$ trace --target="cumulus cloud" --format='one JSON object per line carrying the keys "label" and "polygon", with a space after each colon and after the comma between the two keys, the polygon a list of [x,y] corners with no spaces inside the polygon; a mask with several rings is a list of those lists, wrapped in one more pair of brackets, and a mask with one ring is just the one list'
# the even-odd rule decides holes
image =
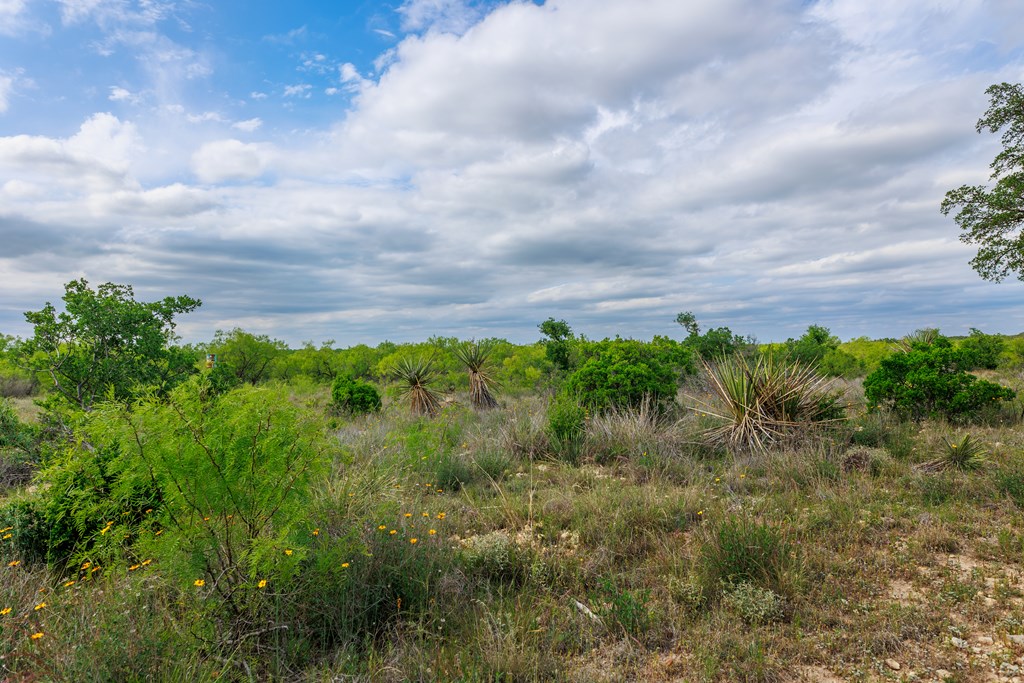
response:
{"label": "cumulus cloud", "polygon": [[203,183],[215,183],[227,181],[252,180],[264,174],[272,161],[273,151],[266,145],[247,143],[232,139],[206,143],[192,156],[192,170]]}
{"label": "cumulus cloud", "polygon": [[[972,251],[957,241],[955,226],[937,212],[944,191],[964,182],[983,182],[998,141],[973,132],[988,84],[1024,74],[1012,26],[1024,26],[1024,9],[1014,4],[922,0],[870,7],[854,0],[597,3],[584,0],[484,3],[449,0],[407,0],[398,8],[406,37],[377,58],[378,72],[308,51],[309,71],[324,65],[337,80],[322,92],[353,95],[327,128],[302,117],[315,87],[306,83],[255,86],[285,95],[294,125],[271,121],[266,94],[247,83],[240,95],[198,108],[165,94],[160,125],[96,113],[70,138],[21,135],[0,139],[0,188],[10,229],[37,269],[0,255],[0,277],[37,283],[41,267],[58,283],[73,271],[178,291],[183,283],[208,306],[195,317],[199,339],[216,327],[252,325],[288,339],[334,338],[346,343],[474,332],[530,339],[538,322],[553,314],[592,336],[672,334],[677,311],[693,310],[705,326],[721,325],[768,340],[798,335],[811,323],[826,324],[838,335],[897,335],[924,324],[1020,331],[1019,285],[983,283],[966,265]],[[75,225],[81,239],[104,236],[102,253],[68,240],[51,257],[31,237],[37,223],[39,234],[57,235]],[[171,160],[164,176],[147,183],[135,179],[142,148]],[[107,0],[65,0],[68,21],[100,20]],[[174,95],[199,51],[166,52]],[[288,45],[311,38],[304,27],[266,40]],[[138,41],[153,26],[137,19]]]}

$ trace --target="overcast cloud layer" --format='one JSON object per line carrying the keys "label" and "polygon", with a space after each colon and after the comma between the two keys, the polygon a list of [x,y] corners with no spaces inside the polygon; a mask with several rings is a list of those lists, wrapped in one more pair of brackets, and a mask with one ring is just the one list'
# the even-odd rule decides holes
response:
{"label": "overcast cloud layer", "polygon": [[0,0],[0,333],[28,335],[22,312],[59,299],[70,278],[131,283],[143,300],[188,293],[205,301],[179,328],[186,340],[208,340],[216,329],[238,326],[289,341],[334,339],[342,345],[448,334],[533,340],[538,322],[553,315],[589,336],[679,334],[675,313],[690,309],[705,326],[723,325],[765,341],[797,336],[812,322],[843,336],[896,336],[927,325],[964,335],[970,326],[1005,333],[1024,331],[1021,282],[985,283],[967,266],[973,250],[959,243],[956,225],[937,210],[945,192],[963,183],[985,183],[998,137],[973,131],[990,83],[1024,81],[1024,4],[1013,0],[818,0],[550,0],[545,3],[412,0],[333,17],[328,3],[297,2],[266,26],[234,27],[231,2],[215,10],[172,0]]}

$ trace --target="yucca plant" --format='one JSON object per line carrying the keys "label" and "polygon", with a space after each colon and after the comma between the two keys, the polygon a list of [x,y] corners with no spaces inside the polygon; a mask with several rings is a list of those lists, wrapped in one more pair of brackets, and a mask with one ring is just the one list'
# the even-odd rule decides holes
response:
{"label": "yucca plant", "polygon": [[392,379],[399,382],[398,395],[408,398],[410,407],[413,414],[434,416],[439,412],[441,405],[441,399],[439,395],[430,385],[437,377],[432,358],[410,358],[406,357],[398,360],[391,373]]}
{"label": "yucca plant", "polygon": [[906,335],[892,346],[893,350],[897,352],[907,352],[913,349],[915,344],[921,344],[930,346],[936,342],[941,336],[940,332],[938,328],[923,328]]}
{"label": "yucca plant", "polygon": [[958,442],[943,438],[943,444],[938,450],[937,457],[920,465],[920,470],[928,472],[936,472],[950,470],[965,472],[978,470],[989,462],[988,451],[983,444],[967,433]]}
{"label": "yucca plant", "polygon": [[777,359],[771,353],[752,359],[737,355],[723,358],[712,364],[703,362],[714,404],[698,407],[699,412],[718,418],[724,422],[707,433],[710,441],[736,449],[766,452],[770,446],[816,425],[842,419],[844,410],[839,393],[833,389],[833,380],[820,376],[812,366]]}
{"label": "yucca plant", "polygon": [[497,402],[494,398],[491,390],[497,383],[486,367],[487,362],[495,347],[494,341],[485,340],[479,342],[473,341],[465,342],[454,347],[452,351],[455,356],[467,369],[469,375],[470,399],[475,409],[489,409],[497,407]]}

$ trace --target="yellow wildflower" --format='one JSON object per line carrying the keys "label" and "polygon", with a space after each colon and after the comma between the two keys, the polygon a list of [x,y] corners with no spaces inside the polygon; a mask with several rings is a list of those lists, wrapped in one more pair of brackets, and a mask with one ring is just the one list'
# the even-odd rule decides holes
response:
{"label": "yellow wildflower", "polygon": [[378,528],[380,530],[385,530],[387,529],[386,525],[379,525]]}
{"label": "yellow wildflower", "polygon": [[43,637],[45,633],[41,632],[36,632],[30,636],[32,640],[37,640]]}
{"label": "yellow wildflower", "polygon": [[315,536],[319,536],[320,531],[319,528],[317,528],[313,530],[312,535]]}
{"label": "yellow wildflower", "polygon": [[13,526],[8,526],[8,527],[1,529],[0,528],[0,533],[4,533],[12,530],[13,528]]}
{"label": "yellow wildflower", "polygon": [[285,549],[284,551],[285,555],[290,556],[293,554],[293,550],[291,549]]}
{"label": "yellow wildflower", "polygon": [[150,564],[153,560],[152,559],[148,559],[144,561],[143,561],[140,566],[145,566]]}
{"label": "yellow wildflower", "polygon": [[428,535],[434,535],[437,533],[435,529],[430,529],[428,533],[430,534]]}
{"label": "yellow wildflower", "polygon": [[263,579],[258,582],[257,586],[260,590],[261,589],[265,588],[267,584],[267,580]]}
{"label": "yellow wildflower", "polygon": [[82,564],[81,569],[87,569],[91,566],[91,562],[87,561]]}
{"label": "yellow wildflower", "polygon": [[14,560],[9,562],[8,566],[10,567],[14,567],[20,564],[20,560]]}
{"label": "yellow wildflower", "polygon": [[3,536],[3,540],[6,540],[12,538],[12,534],[10,533],[8,533]]}
{"label": "yellow wildflower", "polygon": [[411,518],[412,517],[412,513],[405,513],[405,515],[403,515],[407,518]]}
{"label": "yellow wildflower", "polygon": [[447,513],[441,512],[437,514],[437,519],[441,520],[445,519]]}
{"label": "yellow wildflower", "polygon": [[345,562],[341,564],[342,569],[343,568],[347,568],[351,565],[349,564],[351,563]]}
{"label": "yellow wildflower", "polygon": [[0,616],[6,615],[10,613],[13,609],[11,607],[7,607],[0,610]]}
{"label": "yellow wildflower", "polygon": [[75,580],[69,580],[63,584],[63,587],[69,587],[75,584]]}
{"label": "yellow wildflower", "polygon": [[397,534],[397,530],[393,529],[388,533],[391,535],[393,535]]}
{"label": "yellow wildflower", "polygon": [[38,611],[47,607],[47,603],[45,601],[36,605],[34,609],[36,611]]}
{"label": "yellow wildflower", "polygon": [[410,544],[416,544],[418,541],[418,539],[416,538],[411,538],[410,540]]}
{"label": "yellow wildflower", "polygon": [[194,581],[194,586],[198,587],[202,587],[205,586],[205,580],[201,579],[198,579]]}

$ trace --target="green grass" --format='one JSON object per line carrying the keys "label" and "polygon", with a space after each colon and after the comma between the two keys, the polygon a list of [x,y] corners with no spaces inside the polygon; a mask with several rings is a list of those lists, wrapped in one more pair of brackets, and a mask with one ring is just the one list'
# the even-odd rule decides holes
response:
{"label": "green grass", "polygon": [[[372,416],[327,416],[324,390],[310,390],[294,399],[334,421],[328,467],[304,503],[306,545],[295,575],[264,587],[241,630],[202,590],[167,581],[171,569],[156,562],[130,570],[128,561],[63,577],[17,554],[11,539],[0,539],[0,610],[0,654],[9,680],[305,680],[578,681],[602,680],[793,681],[805,667],[823,666],[842,681],[885,676],[884,659],[894,658],[926,676],[938,668],[955,669],[963,680],[980,680],[999,665],[997,655],[984,660],[952,648],[950,627],[995,638],[1024,632],[1024,475],[1024,437],[1016,423],[973,428],[968,445],[984,451],[986,460],[960,459],[964,442],[941,423],[903,423],[889,415],[855,413],[850,423],[803,441],[769,444],[766,452],[710,447],[703,438],[708,425],[701,417],[622,411],[585,419],[568,458],[550,427],[545,396],[519,396],[488,412],[449,406],[431,420],[394,403]],[[40,492],[31,483],[8,490],[5,501],[30,500]],[[230,639],[218,626],[235,624]]]}

